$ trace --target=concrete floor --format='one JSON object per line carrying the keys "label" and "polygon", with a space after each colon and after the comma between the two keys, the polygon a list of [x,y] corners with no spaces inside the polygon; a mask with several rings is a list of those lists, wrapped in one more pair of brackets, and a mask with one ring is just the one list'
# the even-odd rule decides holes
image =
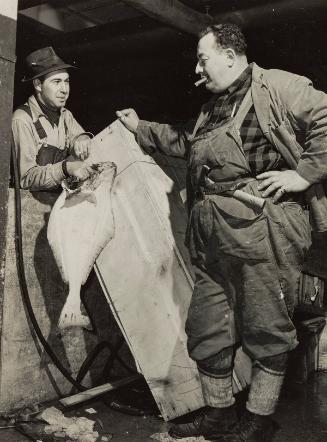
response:
{"label": "concrete floor", "polygon": [[[275,417],[281,427],[273,442],[327,442],[327,373],[318,373],[306,384],[297,385],[287,387],[283,393],[278,411]],[[158,418],[151,416],[141,417],[131,416],[109,409],[101,399],[83,405],[78,408],[71,409],[66,415],[71,416],[85,415],[85,409],[92,407],[98,412],[93,415],[87,415],[91,419],[101,419],[105,431],[113,435],[112,442],[139,442],[154,441],[149,437],[153,434],[167,431],[168,425]],[[31,440],[14,430],[0,430],[0,442],[27,442]]]}

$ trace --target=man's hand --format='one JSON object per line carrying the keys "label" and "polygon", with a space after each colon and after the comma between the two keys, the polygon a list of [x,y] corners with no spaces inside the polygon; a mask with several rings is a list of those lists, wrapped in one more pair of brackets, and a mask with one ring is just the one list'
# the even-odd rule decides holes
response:
{"label": "man's hand", "polygon": [[94,171],[91,166],[86,163],[82,161],[74,160],[76,161],[67,161],[66,164],[68,174],[78,179],[79,180],[84,180],[88,178]]}
{"label": "man's hand", "polygon": [[284,171],[270,171],[259,174],[256,178],[261,181],[258,187],[259,190],[263,190],[262,194],[263,198],[268,196],[275,192],[273,199],[274,203],[278,201],[286,192],[301,192],[305,190],[310,187],[311,183],[310,183],[299,175],[296,171],[290,170]]}
{"label": "man's hand", "polygon": [[73,152],[76,157],[77,158],[81,160],[85,159],[89,156],[90,152],[91,144],[91,140],[88,135],[84,134],[83,134],[79,136],[78,136],[75,141],[73,147]]}
{"label": "man's hand", "polygon": [[139,119],[138,115],[137,114],[134,109],[122,109],[124,110],[117,111],[116,114],[117,116],[127,129],[134,133],[136,133],[138,125]]}

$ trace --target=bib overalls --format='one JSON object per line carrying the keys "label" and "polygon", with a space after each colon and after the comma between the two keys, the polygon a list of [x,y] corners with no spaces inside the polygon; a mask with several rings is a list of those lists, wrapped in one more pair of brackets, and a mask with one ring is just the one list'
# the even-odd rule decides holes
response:
{"label": "bib overalls", "polygon": [[310,244],[310,229],[307,214],[295,200],[274,204],[268,197],[263,209],[257,210],[227,194],[207,194],[205,187],[200,192],[203,166],[209,171],[208,177],[223,188],[228,184],[238,182],[243,184],[242,191],[261,197],[256,179],[252,177],[251,170],[244,153],[240,133],[240,127],[252,103],[252,97],[249,89],[236,115],[221,126],[203,134],[194,136],[190,141],[189,169],[191,185],[197,197],[191,210],[188,228],[187,241],[195,273],[195,286],[189,310],[186,326],[189,355],[198,362],[214,356],[223,350],[240,343],[247,354],[254,360],[258,360],[290,351],[297,345],[296,332],[291,319],[295,304],[299,278],[305,252]]}
{"label": "bib overalls", "polygon": [[[69,142],[68,129],[67,124],[64,118],[63,123],[64,132],[58,128],[58,146],[55,146],[49,143],[48,142],[48,136],[41,122],[40,118],[36,119],[33,123],[39,138],[40,147],[36,157],[36,164],[40,166],[44,166],[48,164],[54,164],[60,162],[64,160],[68,157],[69,153]],[[30,117],[33,121],[33,116],[31,110],[29,106],[25,104],[22,105],[17,108],[26,112]]]}

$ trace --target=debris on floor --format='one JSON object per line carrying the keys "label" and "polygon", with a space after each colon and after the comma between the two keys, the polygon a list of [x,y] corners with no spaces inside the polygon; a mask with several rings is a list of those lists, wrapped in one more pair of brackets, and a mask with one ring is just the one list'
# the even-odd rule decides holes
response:
{"label": "debris on floor", "polygon": [[0,419],[0,423],[2,423],[2,421],[6,421],[8,423],[13,425],[18,422],[29,422],[34,420],[36,415],[40,413],[42,409],[39,404],[34,404],[29,407],[24,407],[20,409],[17,409],[9,413],[2,413]]}
{"label": "debris on floor", "polygon": [[90,409],[85,409],[85,413],[86,412],[89,414],[95,414],[98,412],[93,408],[88,408]]}
{"label": "debris on floor", "polygon": [[96,442],[99,437],[99,433],[94,430],[95,422],[84,417],[75,417],[67,418],[61,411],[54,407],[50,407],[43,411],[38,417],[48,424],[44,430],[46,434],[52,434],[56,437],[65,439],[66,438],[80,442]]}
{"label": "debris on floor", "polygon": [[[156,441],[163,442],[176,442],[176,439],[172,437],[166,432],[164,433],[156,433],[151,435],[150,438]],[[196,437],[182,438],[183,442],[206,442],[206,438],[205,440],[202,436],[200,437]]]}

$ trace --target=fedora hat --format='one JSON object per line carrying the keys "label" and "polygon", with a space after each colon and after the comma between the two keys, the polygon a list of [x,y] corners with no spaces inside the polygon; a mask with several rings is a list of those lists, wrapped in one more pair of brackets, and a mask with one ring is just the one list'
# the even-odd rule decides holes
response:
{"label": "fedora hat", "polygon": [[52,47],[46,47],[37,50],[31,53],[27,56],[25,60],[28,72],[28,74],[21,80],[24,82],[35,79],[39,77],[58,70],[76,67],[66,63],[60,58],[57,55]]}

